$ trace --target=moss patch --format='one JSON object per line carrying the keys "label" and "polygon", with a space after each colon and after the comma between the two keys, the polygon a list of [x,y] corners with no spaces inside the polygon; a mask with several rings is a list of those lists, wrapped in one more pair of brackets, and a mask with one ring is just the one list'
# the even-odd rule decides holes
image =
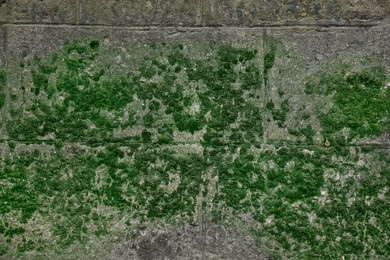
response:
{"label": "moss patch", "polygon": [[[308,94],[332,95],[334,106],[326,113],[319,115],[319,118],[324,131],[324,135],[333,137],[334,141],[340,144],[345,144],[355,137],[375,136],[390,130],[390,108],[387,103],[390,97],[390,89],[385,85],[387,78],[383,68],[375,67],[370,68],[360,71],[355,71],[345,66],[345,67],[330,74],[323,75],[317,83],[308,83],[304,91]],[[348,133],[342,134],[342,129],[346,129]]]}
{"label": "moss patch", "polygon": [[7,78],[6,73],[5,71],[0,70],[0,108],[2,108],[4,106],[5,102],[5,93],[4,91],[6,87]]}
{"label": "moss patch", "polygon": [[[388,221],[389,156],[381,150],[351,144],[352,139],[378,135],[388,131],[389,115],[387,80],[384,69],[370,68],[358,71],[348,67],[318,76],[305,86],[305,99],[321,98],[331,100],[332,106],[318,114],[298,114],[305,123],[294,128],[289,125],[294,102],[290,95],[280,91],[266,104],[261,87],[277,57],[275,44],[268,44],[264,54],[252,47],[214,44],[164,43],[156,42],[123,50],[94,40],[70,42],[54,54],[35,58],[25,64],[20,71],[20,89],[11,91],[10,119],[6,126],[10,140],[0,144],[3,155],[0,165],[0,239],[0,255],[20,257],[29,254],[39,257],[51,250],[60,255],[76,244],[87,248],[89,241],[99,238],[130,236],[137,228],[151,221],[162,221],[179,224],[196,222],[203,213],[212,221],[229,228],[238,227],[260,241],[269,240],[268,250],[276,257],[339,259],[343,256],[351,258],[379,258],[387,253]],[[279,128],[300,140],[287,142],[263,141],[265,123],[262,119],[268,112]],[[317,134],[329,139],[331,145],[314,146]],[[0,72],[0,87],[5,88],[6,73]],[[320,121],[320,127],[308,123]]]}

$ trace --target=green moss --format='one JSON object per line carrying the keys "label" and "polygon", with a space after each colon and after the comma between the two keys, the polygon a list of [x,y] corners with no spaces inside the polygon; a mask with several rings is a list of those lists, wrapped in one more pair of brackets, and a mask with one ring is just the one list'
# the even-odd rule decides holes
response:
{"label": "green moss", "polygon": [[149,108],[150,110],[155,111],[159,110],[160,106],[160,102],[159,102],[155,100],[154,99],[151,103],[150,101]]}
{"label": "green moss", "polygon": [[191,68],[192,66],[190,58],[186,57],[180,50],[176,49],[176,50],[167,56],[169,64],[172,66],[174,65],[179,66],[185,68]]}
{"label": "green moss", "polygon": [[268,80],[268,72],[273,66],[275,61],[276,55],[276,44],[272,42],[270,42],[267,46],[266,52],[264,56],[263,66],[264,66],[263,72],[265,81],[266,84]]}
{"label": "green moss", "polygon": [[25,233],[25,228],[19,227],[17,228],[8,228],[5,233],[5,236],[7,236],[11,238],[12,238],[16,235],[20,235]]}
{"label": "green moss", "polygon": [[158,137],[158,143],[163,144],[172,143],[174,139],[173,138],[173,130],[172,126],[166,124],[164,125],[158,129],[159,136]]}
{"label": "green moss", "polygon": [[239,62],[243,62],[252,60],[256,57],[257,53],[257,50],[253,50],[242,48],[236,48],[232,46],[228,45],[223,45],[219,47],[217,55],[218,55],[219,60],[226,64],[227,63],[237,64]]}
{"label": "green moss", "polygon": [[4,214],[9,212],[13,210],[21,210],[21,217],[20,222],[25,223],[40,206],[38,202],[37,194],[31,191],[28,187],[28,177],[26,169],[23,168],[28,166],[32,163],[32,158],[26,157],[21,157],[18,164],[5,167],[0,177],[8,179],[14,186],[3,189],[3,195],[0,199],[0,206],[1,204],[0,214]]}
{"label": "green moss", "polygon": [[95,50],[99,48],[100,44],[98,40],[92,40],[89,45],[91,49]]}
{"label": "green moss", "polygon": [[2,108],[4,106],[5,102],[5,94],[4,90],[6,86],[7,80],[7,76],[5,71],[1,70],[0,71],[0,108]]}
{"label": "green moss", "polygon": [[[142,61],[138,67],[139,73],[129,73],[127,77],[117,75],[102,68],[91,66],[99,53],[98,48],[94,48],[95,44],[85,44],[81,42],[71,42],[64,46],[63,52],[58,54],[54,60],[54,66],[63,68],[55,76],[54,84],[49,83],[47,74],[33,70],[33,91],[37,96],[43,91],[47,93],[50,101],[55,103],[59,96],[65,96],[63,103],[49,107],[42,107],[40,103],[33,110],[34,116],[30,118],[23,117],[12,121],[7,127],[10,134],[13,138],[35,138],[54,133],[56,138],[68,140],[112,138],[111,129],[133,126],[141,123],[148,128],[159,128],[158,121],[155,115],[163,105],[167,114],[171,114],[177,130],[193,133],[202,129],[206,126],[205,114],[210,111],[219,116],[211,125],[218,124],[223,118],[227,121],[222,124],[226,127],[235,121],[243,107],[244,101],[242,97],[244,89],[249,90],[259,88],[261,81],[258,68],[253,61],[257,54],[257,50],[242,48],[235,48],[229,45],[215,46],[215,60],[218,66],[210,66],[210,61],[203,58],[190,58],[183,45],[174,45],[167,49],[168,65],[156,57]],[[188,81],[199,82],[204,82],[209,90],[204,93],[197,94],[200,101],[196,100],[196,95],[183,96],[184,84],[177,84],[177,68],[181,68],[188,77]],[[146,109],[145,104],[149,104],[149,113],[143,116],[143,121],[134,118],[134,110],[129,112],[133,115],[124,123],[122,119],[126,105],[132,102],[134,95],[145,101],[142,109]],[[163,82],[158,84],[144,81],[151,78],[155,75],[160,75],[164,78]],[[199,105],[200,113],[193,114],[188,112],[193,105]],[[113,119],[101,115],[99,111],[114,113]],[[239,72],[233,69],[239,62],[245,69]],[[237,82],[241,85],[242,89],[236,89],[231,86]],[[99,129],[90,131],[87,126],[92,124]],[[166,136],[161,138],[160,142],[166,142],[171,138]],[[87,67],[94,67],[93,71],[85,72]],[[37,58],[36,63],[43,65],[43,61]],[[208,98],[217,97],[211,102]],[[143,138],[139,136],[133,139]],[[172,88],[173,84],[177,89]]]}
{"label": "green moss", "polygon": [[17,251],[22,253],[28,251],[34,250],[35,246],[34,247],[34,242],[30,240],[26,241],[23,242],[25,243],[22,243],[18,244]]}
{"label": "green moss", "polygon": [[192,116],[188,114],[184,113],[174,113],[173,116],[176,126],[180,131],[184,131],[189,132],[193,134],[196,130],[197,131],[201,130],[204,124],[204,119],[199,116]]}
{"label": "green moss", "polygon": [[276,46],[271,44],[269,52],[266,53],[264,59],[264,65],[265,71],[267,71],[272,68],[275,60],[276,52]]}
{"label": "green moss", "polygon": [[280,109],[276,108],[276,107],[273,101],[271,100],[266,104],[266,108],[271,111],[272,116],[275,121],[277,121],[279,127],[284,127],[284,123],[286,119],[287,113],[290,111],[289,106],[288,100],[283,100],[283,101],[280,106]]}
{"label": "green moss", "polygon": [[266,104],[266,108],[270,110],[274,109],[275,105],[272,100],[270,101]]}
{"label": "green moss", "polygon": [[[43,236],[39,230],[27,230],[26,224],[36,214],[43,217],[51,227],[49,231],[59,240],[57,247],[65,252],[68,247],[76,243],[82,246],[89,238],[96,236],[111,236],[110,226],[121,221],[130,227],[135,220],[143,224],[150,221],[185,222],[194,220],[197,205],[206,210],[208,203],[197,204],[199,194],[212,199],[211,221],[229,226],[237,216],[250,215],[255,223],[251,234],[261,240],[265,237],[282,253],[298,259],[319,256],[330,259],[353,253],[368,258],[368,254],[361,246],[365,243],[379,253],[385,252],[386,226],[389,215],[385,202],[375,198],[390,184],[385,165],[389,164],[388,156],[368,147],[338,145],[344,140],[337,124],[347,125],[352,122],[344,120],[345,115],[362,105],[364,100],[356,97],[361,88],[367,99],[375,105],[372,116],[379,126],[385,126],[387,109],[382,102],[388,93],[384,86],[385,78],[379,69],[356,72],[341,71],[308,83],[306,94],[332,95],[335,106],[320,118],[325,138],[329,136],[330,146],[313,146],[313,138],[317,128],[306,123],[316,115],[303,116],[304,124],[287,130],[304,141],[296,143],[291,142],[262,144],[264,111],[261,107],[260,89],[262,81],[257,49],[211,44],[199,47],[192,45],[151,43],[147,54],[128,55],[135,61],[124,72],[105,63],[104,46],[92,42],[70,42],[53,57],[53,70],[47,67],[49,63],[38,58],[30,64],[35,88],[40,89],[37,96],[16,94],[10,104],[11,118],[6,127],[10,138],[35,145],[18,145],[18,141],[8,142],[11,152],[0,166],[0,181],[7,184],[0,191],[0,216],[6,218],[9,212],[21,216],[10,224],[0,220],[0,233],[10,238],[1,254],[6,254],[12,242],[20,253],[54,247],[50,241],[38,241],[34,236]],[[280,103],[277,98],[267,103],[265,107],[279,127],[285,127],[290,105],[289,96],[279,91]],[[201,145],[196,154],[193,146],[176,144],[173,135],[179,131],[194,134],[194,139],[204,135],[200,143],[192,140],[186,142]],[[266,49],[263,74],[267,74],[275,61],[276,46],[270,44]],[[114,137],[114,132],[121,133],[130,132],[132,136]],[[375,225],[370,225],[365,214],[376,219]],[[366,195],[373,200],[369,207],[365,206]],[[209,186],[215,184],[216,193],[210,194]],[[340,114],[335,120],[326,116]],[[327,194],[326,202],[322,203],[323,193]],[[351,102],[346,99],[347,93],[351,95]],[[36,141],[45,137],[51,140]],[[344,242],[337,243],[337,236]],[[132,51],[143,51],[135,47]],[[355,198],[351,204],[351,193]]]}
{"label": "green moss", "polygon": [[40,72],[42,72],[44,74],[49,74],[53,73],[57,70],[57,66],[53,66],[40,64],[38,65],[39,67]]}
{"label": "green moss", "polygon": [[[317,149],[305,154],[301,148],[279,147],[276,152],[264,152],[257,156],[241,151],[239,156],[232,160],[229,156],[213,153],[210,160],[218,173],[218,188],[219,192],[214,201],[214,205],[221,205],[222,209],[217,207],[213,213],[216,221],[224,221],[220,212],[227,208],[233,209],[233,215],[251,212],[252,217],[265,224],[267,217],[273,216],[272,224],[266,224],[259,235],[264,237],[264,232],[275,239],[284,252],[291,252],[300,257],[311,255],[330,256],[351,254],[364,255],[362,244],[364,240],[363,233],[364,225],[357,227],[356,223],[364,220],[365,210],[364,199],[367,194],[368,189],[374,189],[376,193],[388,184],[374,181],[367,181],[368,186],[357,189],[356,179],[342,185],[336,182],[327,185],[325,181],[324,169],[337,169],[338,175],[347,176],[353,166],[334,161],[331,156],[341,156],[345,159],[351,155],[335,150]],[[322,196],[320,190],[328,188],[330,203],[323,205],[317,204],[317,198]],[[342,248],[331,239],[320,242],[315,239],[317,236],[338,237],[345,240]],[[355,190],[358,199],[350,206],[345,205],[351,190]],[[308,245],[311,250],[300,253],[293,248],[304,244]],[[310,223],[306,213],[310,212],[317,217],[315,226]],[[351,224],[344,225],[334,219],[342,219]],[[370,170],[362,170],[367,178],[370,174]],[[264,165],[272,165],[272,169],[264,170]],[[345,232],[352,234],[355,239],[349,239]],[[265,201],[259,201],[259,197],[266,197]],[[261,214],[256,214],[259,208],[263,209]],[[249,203],[247,199],[247,194],[251,194]],[[293,240],[286,241],[285,237],[289,237]],[[354,242],[356,237],[360,241]],[[378,210],[378,216],[382,214]],[[370,212],[375,207],[371,207]]]}
{"label": "green moss", "polygon": [[142,138],[143,142],[148,143],[152,142],[151,141],[152,135],[152,133],[151,133],[146,130],[145,129],[142,133]]}
{"label": "green moss", "polygon": [[315,132],[312,126],[306,126],[306,127],[301,129],[300,132],[302,135],[306,137],[306,142],[310,144],[313,143],[313,138],[315,134]]}
{"label": "green moss", "polygon": [[387,102],[390,96],[390,90],[385,88],[386,76],[384,69],[375,67],[360,71],[349,71],[342,69],[336,72],[332,75],[326,75],[321,78],[319,86],[312,83],[306,86],[306,93],[313,93],[312,89],[323,89],[323,93],[327,95],[334,94],[333,99],[334,105],[328,113],[320,115],[321,124],[324,130],[324,135],[328,135],[336,134],[344,128],[350,129],[349,138],[378,135],[390,129],[390,118],[389,120],[390,111]]}
{"label": "green moss", "polygon": [[37,73],[33,71],[32,74],[32,78],[34,86],[34,89],[32,90],[37,96],[39,93],[40,89],[44,89],[46,91],[48,87],[49,81],[48,83],[48,78],[47,76],[43,74]]}
{"label": "green moss", "polygon": [[4,246],[6,245],[0,245],[0,256],[5,255],[7,253],[8,249],[8,248]]}

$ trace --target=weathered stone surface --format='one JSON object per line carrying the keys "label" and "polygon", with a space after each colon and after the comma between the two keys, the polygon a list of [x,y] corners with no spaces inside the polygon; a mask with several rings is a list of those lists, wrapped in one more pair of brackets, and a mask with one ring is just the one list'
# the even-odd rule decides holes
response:
{"label": "weathered stone surface", "polygon": [[88,26],[70,27],[47,26],[33,25],[10,25],[3,28],[8,28],[8,37],[7,44],[9,60],[14,61],[23,59],[27,60],[41,54],[56,50],[71,40],[84,39],[97,39],[107,43],[107,44],[127,48],[134,46],[149,48],[149,44],[163,42],[186,43],[195,45],[196,41],[203,42],[209,42],[217,44],[225,44],[234,43],[240,46],[250,45],[258,49],[262,47],[262,39],[263,33],[261,30],[251,29],[246,30],[236,29],[189,28],[160,28],[140,30],[136,28],[110,28],[98,26],[92,28]]}
{"label": "weathered stone surface", "polygon": [[[189,148],[185,152],[169,145],[155,147],[137,144],[91,144],[60,142],[41,142],[33,141],[8,141],[0,144],[0,155],[4,162],[0,166],[3,185],[0,200],[2,220],[10,224],[2,224],[0,238],[10,241],[2,245],[2,254],[6,260],[26,255],[38,257],[52,255],[54,259],[72,258],[103,259],[160,259],[161,255],[174,259],[201,259],[207,257],[219,259],[267,259],[267,255],[284,256],[300,259],[305,256],[327,256],[359,258],[363,256],[380,259],[387,254],[385,240],[389,233],[387,226],[390,215],[388,208],[388,184],[386,167],[390,162],[387,152],[366,147],[314,146],[304,142],[299,145],[262,144],[260,148],[250,147],[244,143],[240,146],[206,147],[203,154]],[[293,250],[303,244],[307,244],[302,250]],[[174,228],[163,224],[169,222]],[[325,240],[316,240],[317,235]],[[338,247],[341,240],[344,246]]]}
{"label": "weathered stone surface", "polygon": [[77,0],[68,0],[66,1],[58,0],[6,0],[2,2],[4,2],[5,10],[5,18],[8,23],[30,23],[34,24],[38,23],[51,24],[76,24],[78,17],[78,11]]}
{"label": "weathered stone surface", "polygon": [[236,0],[232,1],[218,0],[205,0],[205,24],[212,26],[251,26],[274,25],[315,25],[336,26],[354,24],[368,24],[382,19],[389,15],[389,3],[385,0],[378,0],[374,1],[366,0],[361,1],[345,0],[341,1],[335,0],[318,0],[314,1],[298,0],[288,0],[290,1],[274,0],[269,1],[263,0],[252,0],[248,1]]}
{"label": "weathered stone surface", "polygon": [[[279,140],[283,139],[290,140],[296,140],[297,136],[290,135],[288,130],[298,126],[302,128],[313,127],[315,143],[322,144],[328,136],[320,134],[321,130],[320,122],[312,115],[318,115],[332,106],[332,102],[328,97],[320,95],[320,89],[316,90],[317,96],[303,94],[307,85],[312,83],[314,77],[325,78],[324,74],[340,73],[344,70],[348,71],[345,77],[356,72],[370,71],[370,68],[380,67],[384,70],[383,74],[388,75],[390,71],[390,49],[388,45],[390,39],[388,26],[378,26],[370,29],[347,28],[335,30],[327,29],[317,30],[292,28],[288,29],[278,28],[265,30],[265,49],[270,50],[271,46],[275,48],[275,60],[267,74],[268,82],[266,103],[273,101],[276,110],[280,109],[284,101],[288,106],[288,112],[282,122],[277,120],[267,125],[265,134],[268,138]],[[364,112],[369,113],[369,104],[375,106],[373,100],[364,106],[368,109]],[[304,121],[300,115],[306,115]],[[382,115],[388,118],[387,112]],[[384,141],[380,139],[376,141],[380,143]],[[359,113],[356,108],[354,113]],[[353,99],[351,91],[351,99]]]}
{"label": "weathered stone surface", "polygon": [[5,54],[6,36],[6,27],[1,25],[0,26],[0,66],[4,65],[5,63]]}
{"label": "weathered stone surface", "polygon": [[388,1],[384,0],[376,0],[372,1],[362,0],[357,1],[355,0],[341,0],[340,3],[341,10],[340,11],[340,16],[345,17],[345,19],[354,20],[379,20],[389,16],[390,6]]}
{"label": "weathered stone surface", "polygon": [[53,26],[28,25],[24,26],[14,25],[9,25],[7,32],[8,37],[7,44],[7,55],[11,63],[16,61],[31,60],[36,55],[42,54],[48,51],[53,51],[59,48],[76,37],[77,30],[73,28],[61,28]]}
{"label": "weathered stone surface", "polygon": [[1,0],[0,3],[0,24],[5,23],[6,21],[6,14],[5,16],[6,10],[5,12],[6,8],[6,2],[5,0]]}
{"label": "weathered stone surface", "polygon": [[144,230],[137,231],[134,239],[130,240],[122,239],[118,242],[108,247],[102,247],[99,249],[95,259],[107,259],[111,260],[118,259],[138,259],[142,260],[161,259],[165,257],[171,259],[212,259],[243,260],[247,259],[260,260],[272,259],[269,255],[263,248],[259,247],[254,240],[241,234],[230,231],[220,226],[215,225],[211,223],[204,223],[205,226],[200,225],[168,226],[170,225],[149,226]]}
{"label": "weathered stone surface", "polygon": [[201,0],[196,0],[192,1],[186,0],[164,1],[152,1],[148,0],[124,1],[105,0],[98,3],[94,0],[80,0],[80,24],[87,24],[121,25],[128,26],[201,26],[202,8]]}
{"label": "weathered stone surface", "polygon": [[144,30],[103,26],[8,26],[6,77],[9,98],[6,102],[7,133],[0,145],[0,226],[0,251],[5,259],[35,257],[97,259],[209,259],[254,259],[269,258],[382,259],[387,255],[388,221],[390,217],[388,180],[390,111],[388,27],[387,23],[370,29],[322,28],[263,28],[169,28]]}
{"label": "weathered stone surface", "polygon": [[5,71],[5,55],[6,33],[6,28],[2,25],[0,23],[0,140],[5,138],[6,136],[6,116],[7,112],[6,110],[7,88],[7,75]]}
{"label": "weathered stone surface", "polygon": [[0,5],[0,23],[21,23],[78,24],[99,25],[97,24],[123,26],[252,26],[275,25],[313,25],[330,26],[353,25],[371,25],[386,17],[390,11],[389,3],[385,0],[377,0],[373,1],[363,0],[359,1],[349,0],[318,0],[314,1],[300,0],[291,0],[287,1],[277,0],[268,1],[264,0],[253,0],[247,1],[237,0],[233,1],[217,0],[202,0],[190,1],[186,0],[164,1],[122,1],[106,0],[97,2],[96,0],[74,0],[66,1],[54,0],[34,1],[18,0],[1,0]]}
{"label": "weathered stone surface", "polygon": [[[96,142],[108,139],[138,141],[145,142],[145,134],[150,135],[147,142],[160,142],[161,138],[169,138],[163,142],[189,143],[194,142],[199,143],[207,128],[205,115],[211,108],[202,108],[198,105],[199,99],[210,99],[214,95],[217,100],[210,103],[212,107],[222,105],[225,101],[219,98],[224,84],[244,85],[245,91],[232,92],[230,97],[246,95],[248,105],[244,108],[254,112],[253,126],[258,125],[258,129],[253,127],[243,130],[255,138],[261,138],[261,125],[258,108],[261,103],[261,80],[258,76],[261,69],[261,36],[261,32],[248,32],[244,43],[240,40],[228,41],[235,38],[239,32],[221,33],[215,32],[179,33],[172,37],[165,31],[140,32],[120,30],[103,29],[95,31],[95,36],[104,40],[100,42],[92,40],[93,33],[81,30],[74,36],[71,29],[54,30],[50,27],[16,27],[9,36],[9,58],[15,60],[24,60],[20,68],[17,64],[10,74],[16,77],[12,81],[11,94],[15,97],[11,105],[11,121],[8,125],[10,139],[42,138],[52,140]],[[75,126],[69,127],[69,122],[76,122],[59,110],[47,110],[44,114],[54,116],[56,120],[45,124],[48,129],[41,133],[39,129],[32,128],[30,124],[40,124],[47,120],[36,119],[42,116],[34,113],[37,118],[33,119],[22,111],[34,109],[38,100],[45,106],[51,106],[51,98],[69,90],[60,88],[75,85],[83,89],[91,84],[96,87],[108,84],[116,94],[101,103],[101,97],[90,103],[79,99],[79,94],[73,93],[68,98],[76,98],[74,105],[84,107],[75,108],[81,124],[86,124],[91,127],[76,130]],[[69,43],[55,53],[55,60],[49,56],[36,59],[43,50],[53,50],[55,45],[73,36],[76,38],[87,37],[89,33],[91,43]],[[88,114],[106,110],[106,105],[110,106],[108,113],[116,111],[112,123],[100,125],[107,116]],[[218,71],[218,63],[221,58],[228,66],[225,71]],[[239,105],[243,107],[243,101],[235,105],[228,102],[234,109],[233,115],[240,112]],[[240,59],[242,72],[232,70],[233,66],[238,66],[236,59]],[[199,88],[210,94],[190,94]],[[75,73],[79,73],[87,81],[81,84]],[[169,133],[159,133],[168,126]],[[222,76],[231,73],[229,81]],[[91,117],[95,117],[101,122],[90,121]],[[180,92],[171,86],[180,85]],[[49,34],[53,40],[44,41]],[[142,125],[147,121],[148,128],[150,132]],[[171,96],[177,96],[176,101],[172,102]],[[235,47],[226,44],[235,42]],[[219,38],[224,38],[225,42],[219,42]],[[103,106],[96,110],[95,105]],[[219,72],[219,77],[212,76]],[[85,72],[87,68],[94,71]],[[93,99],[91,92],[88,98]],[[123,99],[118,104],[118,98]],[[188,98],[187,103],[181,103]]]}

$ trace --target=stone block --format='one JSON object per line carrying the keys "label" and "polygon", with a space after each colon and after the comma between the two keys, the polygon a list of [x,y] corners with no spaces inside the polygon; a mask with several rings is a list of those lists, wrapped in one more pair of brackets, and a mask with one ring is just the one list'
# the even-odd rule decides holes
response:
{"label": "stone block", "polygon": [[232,1],[218,0],[205,0],[205,24],[211,26],[253,26],[276,25],[310,25],[333,26],[352,25],[356,24],[367,25],[374,23],[389,15],[389,4],[382,0],[370,1],[356,1],[346,0],[342,1],[334,0],[317,0],[313,1],[305,0],[273,0],[269,1],[263,0],[252,0],[248,1],[236,0]]}
{"label": "stone block", "polygon": [[76,24],[78,17],[78,0],[69,0],[65,1],[59,0],[5,0],[5,12],[6,18],[8,23],[13,23],[42,24]]}
{"label": "stone block", "polygon": [[7,57],[11,64],[15,64],[24,60],[32,59],[36,55],[48,53],[62,46],[66,42],[70,41],[75,38],[75,33],[78,31],[73,28],[61,28],[54,26],[21,26],[9,25],[7,32]]}
{"label": "stone block", "polygon": [[[268,139],[296,141],[310,139],[313,144],[321,145],[328,139],[331,143],[339,145],[348,145],[355,142],[361,142],[380,146],[386,143],[386,107],[380,109],[382,102],[386,102],[386,76],[390,70],[388,43],[390,39],[386,27],[376,26],[369,29],[359,28],[347,28],[314,30],[305,28],[274,28],[265,30],[265,57],[274,57],[264,73],[267,78],[266,108],[270,121],[265,132]],[[371,99],[365,99],[363,93],[371,88]]]}
{"label": "stone block", "polygon": [[103,0],[98,3],[94,0],[81,0],[80,5],[80,20],[81,24],[87,24],[91,25],[95,24],[129,26],[196,26],[201,25],[202,7],[201,0],[190,1],[186,0],[162,1],[140,0],[128,1]]}
{"label": "stone block", "polygon": [[[39,258],[85,258],[93,254],[99,258],[169,258],[268,259],[268,249],[277,258],[333,258],[380,259],[387,253],[388,224],[386,166],[390,164],[388,135],[364,136],[388,121],[387,78],[383,70],[389,72],[388,25],[369,28],[149,28],[145,29],[102,26],[7,25],[7,94],[8,98],[6,134],[0,133],[0,150],[3,187],[0,191],[1,218],[9,225],[2,227],[12,240],[0,251],[7,260],[16,254]],[[163,225],[168,220],[175,228]]]}
{"label": "stone block", "polygon": [[[201,143],[209,124],[219,124],[220,132],[209,133],[208,139],[223,143],[249,139],[258,142],[262,134],[262,124],[259,106],[262,97],[260,72],[262,64],[261,39],[263,33],[259,30],[233,30],[217,31],[201,29],[181,32],[169,29],[144,31],[113,28],[81,29],[34,26],[13,26],[9,33],[7,51],[8,60],[13,64],[11,95],[13,99],[10,111],[11,119],[7,129],[11,139],[36,139],[90,142],[105,142],[109,140],[125,140],[144,143]],[[246,127],[233,126],[235,135],[230,138],[230,124],[234,124],[243,108],[250,118],[241,120]],[[211,111],[216,119],[215,123],[208,123]],[[222,113],[230,113],[229,119],[221,118]]]}

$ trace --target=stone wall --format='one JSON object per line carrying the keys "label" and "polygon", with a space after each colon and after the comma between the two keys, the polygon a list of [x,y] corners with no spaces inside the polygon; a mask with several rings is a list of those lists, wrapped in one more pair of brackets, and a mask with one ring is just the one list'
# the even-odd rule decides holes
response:
{"label": "stone wall", "polygon": [[375,24],[386,17],[389,12],[389,3],[385,0],[366,1],[362,0],[318,0],[314,1],[296,0],[252,0],[248,1],[202,0],[188,1],[184,0],[164,1],[125,1],[105,0],[98,3],[92,0],[77,0],[63,1],[45,0],[41,1],[37,0],[32,1],[18,0],[3,0],[0,4],[0,22],[4,23],[90,25],[133,26],[185,26],[189,27],[208,26],[234,26],[247,27],[270,26],[312,25],[327,26],[365,26]]}
{"label": "stone wall", "polygon": [[34,257],[61,259],[304,259],[385,259],[388,254],[389,218],[390,111],[388,103],[390,96],[390,4],[385,0],[247,0],[174,0],[170,1],[88,0],[0,0],[0,259],[30,259]]}

